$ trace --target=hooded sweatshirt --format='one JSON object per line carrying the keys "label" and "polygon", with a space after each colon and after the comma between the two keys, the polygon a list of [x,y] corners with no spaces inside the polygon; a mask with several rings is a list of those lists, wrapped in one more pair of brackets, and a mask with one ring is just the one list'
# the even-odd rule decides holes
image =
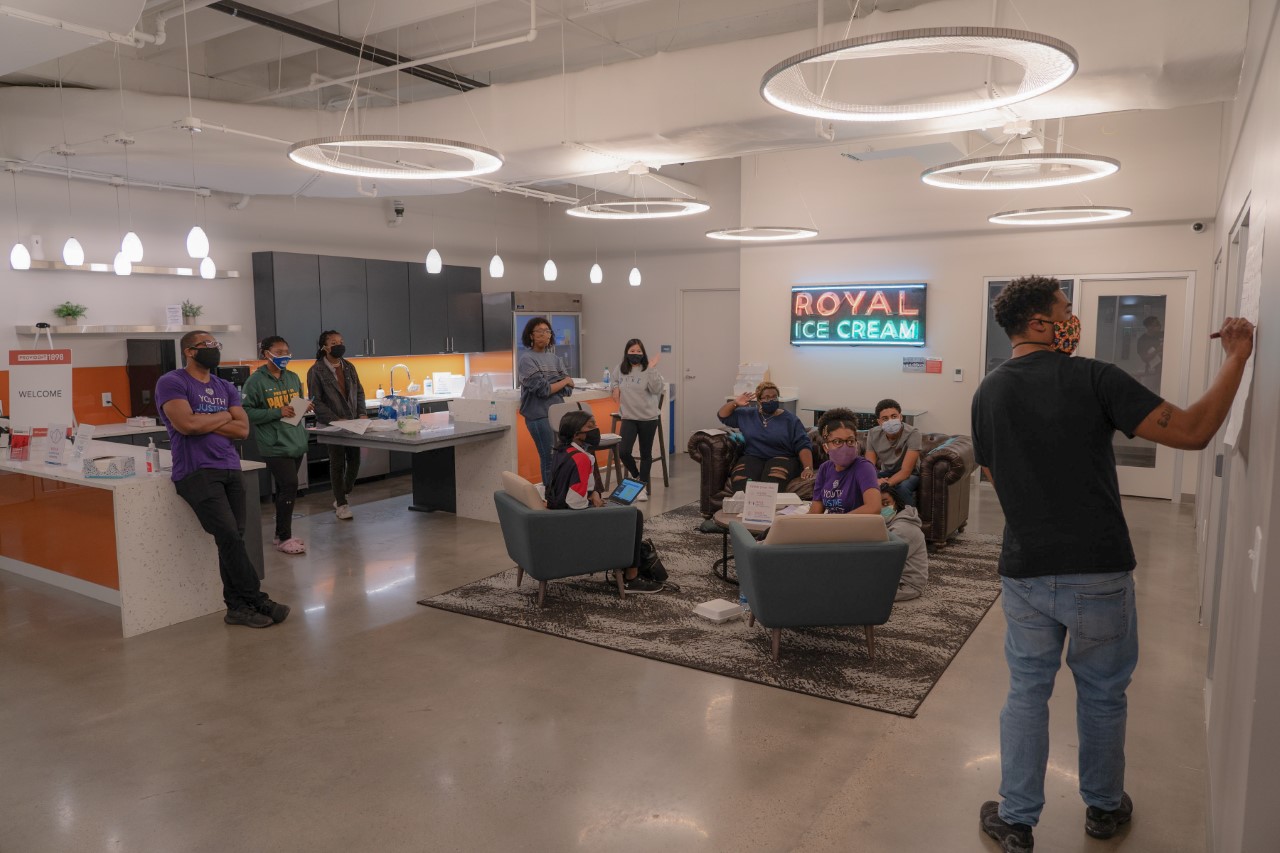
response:
{"label": "hooded sweatshirt", "polygon": [[256,370],[245,383],[242,393],[242,403],[252,427],[262,457],[280,457],[299,458],[307,453],[308,437],[301,423],[295,426],[281,421],[281,411],[293,398],[302,396],[302,384],[298,375],[286,369],[282,371],[279,378],[274,377],[267,366],[263,365]]}
{"label": "hooded sweatshirt", "polygon": [[929,575],[927,545],[921,526],[921,520],[915,507],[907,506],[894,515],[887,525],[888,530],[896,535],[909,545],[908,555],[900,582],[922,593],[927,583]]}

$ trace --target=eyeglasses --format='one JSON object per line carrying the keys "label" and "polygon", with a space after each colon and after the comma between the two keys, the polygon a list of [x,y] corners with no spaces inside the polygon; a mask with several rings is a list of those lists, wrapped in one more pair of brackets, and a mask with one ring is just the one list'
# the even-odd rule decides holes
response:
{"label": "eyeglasses", "polygon": [[192,345],[189,349],[211,349],[220,350],[224,347],[220,342],[214,341],[203,341]]}
{"label": "eyeglasses", "polygon": [[858,443],[856,438],[846,439],[840,439],[825,439],[825,445],[835,448],[846,447],[856,447]]}
{"label": "eyeglasses", "polygon": [[532,331],[530,335],[552,335],[552,330],[543,326]]}

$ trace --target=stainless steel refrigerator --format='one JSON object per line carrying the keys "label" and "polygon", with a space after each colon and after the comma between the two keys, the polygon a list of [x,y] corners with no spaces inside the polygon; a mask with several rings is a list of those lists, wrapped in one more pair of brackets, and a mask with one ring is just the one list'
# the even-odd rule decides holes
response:
{"label": "stainless steel refrigerator", "polygon": [[554,352],[562,358],[566,371],[573,377],[583,377],[581,308],[583,295],[576,293],[542,292],[501,292],[483,294],[484,325],[486,349],[491,351],[498,348],[496,341],[509,341],[512,352],[512,376],[514,384],[518,375],[517,364],[524,347],[520,339],[526,323],[534,317],[545,317],[552,326]]}

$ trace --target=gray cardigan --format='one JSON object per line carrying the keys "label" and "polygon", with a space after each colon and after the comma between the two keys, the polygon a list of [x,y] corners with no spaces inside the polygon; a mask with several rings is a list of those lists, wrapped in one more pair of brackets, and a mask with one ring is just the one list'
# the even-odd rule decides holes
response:
{"label": "gray cardigan", "polygon": [[520,412],[526,420],[547,419],[550,405],[561,402],[571,394],[572,388],[567,386],[554,394],[550,392],[550,385],[567,377],[562,358],[549,349],[542,352],[526,349],[521,355],[518,362],[518,380],[520,387]]}

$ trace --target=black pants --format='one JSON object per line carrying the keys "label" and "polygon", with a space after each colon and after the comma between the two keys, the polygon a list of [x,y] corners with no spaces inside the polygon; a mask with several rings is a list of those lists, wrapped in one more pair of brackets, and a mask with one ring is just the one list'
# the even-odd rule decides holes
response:
{"label": "black pants", "polygon": [[200,469],[175,484],[177,492],[192,508],[203,529],[214,537],[218,550],[224,602],[229,610],[255,606],[267,597],[260,591],[260,583],[244,542],[246,516],[245,495],[241,471],[225,469]]}
{"label": "black pants", "polygon": [[745,490],[745,485],[748,481],[767,482],[777,482],[780,490],[801,472],[801,466],[797,457],[774,457],[769,459],[744,455],[733,468],[730,477],[730,485],[734,492]]}
{"label": "black pants", "polygon": [[[653,460],[652,451],[654,438],[660,422],[658,419],[643,421],[623,419],[621,423],[619,458],[632,478],[642,481],[648,488]],[[640,457],[638,466],[631,452],[638,436],[640,444]]]}
{"label": "black pants", "polygon": [[328,450],[330,465],[330,474],[332,490],[337,505],[342,506],[348,503],[347,495],[353,490],[359,472],[360,460],[360,448],[337,445],[329,445]]}
{"label": "black pants", "polygon": [[275,485],[274,499],[275,509],[275,537],[282,542],[292,538],[291,526],[293,510],[299,486],[298,473],[302,457],[264,457],[263,461],[270,473]]}

